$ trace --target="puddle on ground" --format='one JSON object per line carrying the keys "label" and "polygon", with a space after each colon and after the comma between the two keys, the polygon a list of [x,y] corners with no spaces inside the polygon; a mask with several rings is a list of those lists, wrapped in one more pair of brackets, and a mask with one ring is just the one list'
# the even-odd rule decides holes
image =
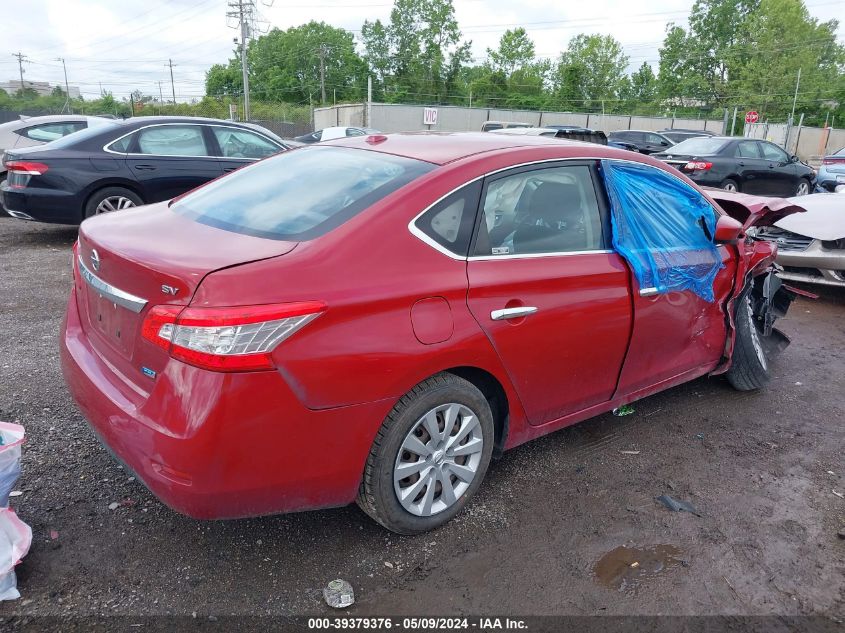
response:
{"label": "puddle on ground", "polygon": [[621,591],[630,590],[637,587],[643,580],[656,576],[668,569],[682,564],[681,549],[671,545],[657,545],[641,549],[623,546],[618,547],[606,553],[595,565],[593,569],[594,575],[597,581],[604,586]]}

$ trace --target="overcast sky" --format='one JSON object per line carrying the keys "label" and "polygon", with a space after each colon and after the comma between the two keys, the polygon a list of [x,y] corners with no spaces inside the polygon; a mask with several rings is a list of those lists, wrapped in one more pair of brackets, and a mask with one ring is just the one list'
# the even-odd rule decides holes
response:
{"label": "overcast sky", "polygon": [[[123,98],[136,88],[147,94],[158,94],[160,80],[165,99],[171,94],[168,59],[172,59],[177,100],[203,96],[204,71],[213,63],[225,63],[232,53],[233,21],[226,18],[227,0],[147,0],[138,3],[121,0],[31,0],[3,13],[0,64],[0,81],[19,78],[17,60],[11,55],[20,51],[31,61],[24,64],[25,80],[63,82],[60,56],[66,59],[69,83],[80,87],[84,97],[97,97],[101,87]],[[473,56],[482,61],[487,47],[495,47],[504,29],[523,25],[535,42],[538,56],[556,57],[571,37],[581,32],[611,34],[621,42],[635,69],[645,60],[656,68],[659,48],[668,21],[685,25],[691,0],[654,0],[636,3],[628,0],[557,1],[551,0],[454,0],[457,18],[465,38],[473,41]],[[317,19],[354,32],[357,36],[364,19],[389,19],[391,0],[255,0],[270,27],[287,28]],[[845,17],[845,0],[806,0],[811,14],[822,20]],[[845,28],[839,27],[840,41],[845,35]]]}

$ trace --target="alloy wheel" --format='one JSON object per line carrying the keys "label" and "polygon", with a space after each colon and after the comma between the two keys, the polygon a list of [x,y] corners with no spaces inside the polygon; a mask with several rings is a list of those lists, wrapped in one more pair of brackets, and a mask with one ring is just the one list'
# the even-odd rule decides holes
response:
{"label": "alloy wheel", "polygon": [[111,196],[104,199],[97,205],[95,213],[99,215],[100,214],[124,209],[134,207],[136,206],[132,200],[124,196]]}
{"label": "alloy wheel", "polygon": [[796,193],[797,196],[801,196],[809,194],[809,183],[802,180],[799,184]]}
{"label": "alloy wheel", "polygon": [[737,187],[734,183],[730,182],[728,183],[727,183],[723,186],[723,190],[731,192],[735,192],[737,191]]}
{"label": "alloy wheel", "polygon": [[413,425],[400,446],[394,467],[393,477],[396,496],[403,508],[415,516],[428,517],[443,511],[454,505],[469,488],[477,473],[482,460],[484,439],[481,425],[475,413],[463,404],[448,403],[437,406],[426,413]]}

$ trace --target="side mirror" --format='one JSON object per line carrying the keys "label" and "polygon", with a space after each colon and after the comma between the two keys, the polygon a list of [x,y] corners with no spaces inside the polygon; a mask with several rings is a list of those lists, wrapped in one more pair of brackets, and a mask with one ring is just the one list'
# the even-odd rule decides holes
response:
{"label": "side mirror", "polygon": [[800,159],[799,158],[797,155],[793,154],[794,155],[790,155],[790,162],[799,162]]}
{"label": "side mirror", "polygon": [[714,242],[718,244],[733,242],[738,240],[743,230],[743,225],[737,220],[727,215],[723,215],[718,218],[716,225],[716,229],[714,238]]}

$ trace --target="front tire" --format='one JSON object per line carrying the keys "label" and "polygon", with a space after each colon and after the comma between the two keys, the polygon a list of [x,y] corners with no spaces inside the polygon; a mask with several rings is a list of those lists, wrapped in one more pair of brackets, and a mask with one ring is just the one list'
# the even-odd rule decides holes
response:
{"label": "front tire", "polygon": [[737,304],[736,323],[736,338],[732,356],[732,364],[726,375],[727,379],[734,388],[741,391],[755,390],[764,387],[770,380],[769,361],[759,328],[753,313],[753,303],[750,285],[742,294]]}
{"label": "front tire", "polygon": [[803,178],[799,180],[799,181],[796,187],[795,196],[809,195],[811,186],[809,180]]}
{"label": "front tire", "polygon": [[84,211],[84,217],[87,218],[102,214],[134,207],[143,204],[143,200],[138,195],[132,191],[123,187],[106,187],[95,192],[91,195],[86,204]]}
{"label": "front tire", "polygon": [[442,373],[423,381],[401,398],[384,421],[376,436],[367,460],[357,502],[364,511],[387,529],[400,534],[417,534],[437,528],[450,520],[462,510],[480,486],[490,462],[494,440],[494,426],[490,405],[480,390],[471,383],[453,374]]}

